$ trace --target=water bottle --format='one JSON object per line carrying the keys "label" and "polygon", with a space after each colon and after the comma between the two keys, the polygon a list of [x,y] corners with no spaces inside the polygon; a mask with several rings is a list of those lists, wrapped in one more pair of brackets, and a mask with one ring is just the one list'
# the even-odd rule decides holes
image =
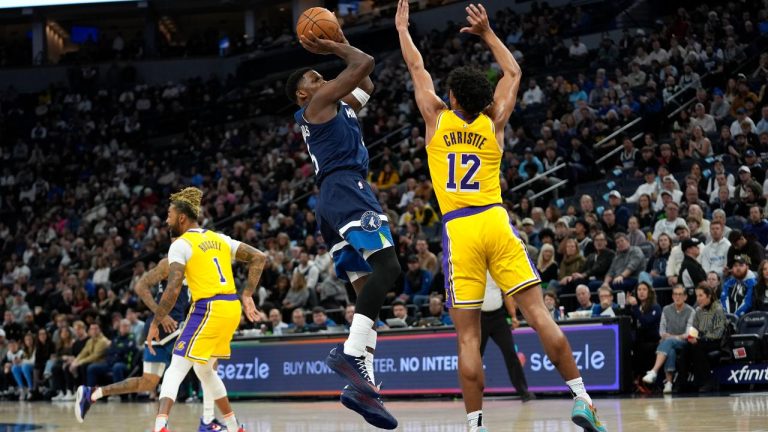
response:
{"label": "water bottle", "polygon": [[626,303],[626,299],[625,294],[623,291],[619,291],[617,295],[617,301],[619,306],[623,308],[624,307]]}
{"label": "water bottle", "polygon": [[565,318],[565,310],[564,306],[560,306],[559,308],[560,320],[564,320]]}

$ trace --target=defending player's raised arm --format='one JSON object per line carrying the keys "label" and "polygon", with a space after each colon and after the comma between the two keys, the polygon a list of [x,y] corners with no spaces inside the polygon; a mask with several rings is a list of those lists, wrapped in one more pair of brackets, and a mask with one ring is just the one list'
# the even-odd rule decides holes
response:
{"label": "defending player's raised arm", "polygon": [[239,262],[244,262],[248,263],[248,275],[247,282],[242,294],[242,302],[246,316],[251,322],[255,322],[261,318],[256,308],[252,297],[257,287],[266,262],[266,255],[259,250],[245,243],[240,243],[237,249],[235,259]]}
{"label": "defending player's raised arm", "polygon": [[300,42],[305,49],[316,54],[334,54],[344,60],[347,66],[336,78],[326,83],[315,94],[305,110],[305,116],[312,121],[319,122],[328,121],[336,112],[336,105],[338,101],[350,94],[372,73],[375,63],[373,57],[346,43],[341,43],[325,39],[320,39],[310,32],[310,37],[300,36]]}
{"label": "defending player's raised arm", "polygon": [[503,133],[504,127],[508,121],[514,109],[521,78],[521,69],[512,54],[506,46],[491,29],[486,11],[482,5],[470,4],[466,9],[468,14],[467,20],[471,26],[460,29],[462,33],[470,33],[480,36],[490,49],[494,57],[502,70],[503,76],[498,82],[495,90],[493,103],[489,109],[488,114],[494,122],[498,133]]}
{"label": "defending player's raised arm", "polygon": [[408,30],[409,10],[409,4],[408,0],[399,0],[396,16],[396,27],[399,35],[399,39],[402,53],[412,79],[414,87],[416,103],[425,121],[428,133],[434,127],[438,115],[442,110],[446,109],[446,104],[435,94],[434,84],[430,75],[425,68],[423,58],[411,37]]}

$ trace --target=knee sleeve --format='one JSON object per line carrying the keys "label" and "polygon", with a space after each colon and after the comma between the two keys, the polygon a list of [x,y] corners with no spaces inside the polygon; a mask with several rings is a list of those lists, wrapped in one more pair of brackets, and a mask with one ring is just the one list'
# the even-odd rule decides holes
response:
{"label": "knee sleeve", "polygon": [[209,364],[201,364],[195,363],[193,367],[196,374],[200,381],[204,393],[210,396],[215,401],[227,396],[226,389],[222,380]]}
{"label": "knee sleeve", "polygon": [[163,376],[163,382],[161,387],[160,398],[168,398],[174,401],[176,399],[179,387],[192,366],[192,362],[185,358],[174,354],[170,365]]}
{"label": "knee sleeve", "polygon": [[393,247],[388,247],[372,254],[367,260],[373,270],[358,297],[356,304],[356,312],[364,315],[374,321],[376,320],[387,293],[392,288],[395,281],[402,271],[398,262],[396,253]]}
{"label": "knee sleeve", "polygon": [[159,377],[162,377],[166,367],[165,363],[153,362],[143,362],[143,374],[150,374],[155,375]]}

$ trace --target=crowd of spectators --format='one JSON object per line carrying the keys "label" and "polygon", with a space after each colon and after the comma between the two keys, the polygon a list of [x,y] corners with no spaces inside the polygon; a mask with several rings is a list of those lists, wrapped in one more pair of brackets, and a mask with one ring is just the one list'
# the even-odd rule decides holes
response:
{"label": "crowd of spectators", "polygon": [[[114,381],[136,369],[145,311],[131,288],[170,246],[164,218],[168,194],[190,184],[205,190],[202,225],[224,231],[267,252],[268,261],[256,296],[265,320],[254,325],[244,321],[241,330],[248,335],[342,330],[353,314],[352,291],[335,276],[328,247],[316,233],[311,162],[294,121],[260,115],[275,102],[281,83],[255,89],[231,79],[193,80],[154,87],[134,83],[129,68],[98,78],[88,67],[74,70],[70,85],[27,95],[5,90],[0,96],[2,133],[0,191],[0,310],[4,318],[0,332],[0,390],[15,397],[53,396],[67,400],[76,383]],[[619,42],[606,37],[597,52],[585,52],[577,37],[568,49],[551,41],[579,20],[573,9],[534,8],[530,15],[499,12],[494,24],[533,79],[526,81],[514,120],[508,125],[501,172],[504,203],[542,275],[553,317],[563,320],[558,305],[593,316],[627,314],[637,322],[636,349],[647,354],[633,371],[638,378],[651,368],[663,314],[656,303],[656,290],[680,285],[689,300],[706,309],[696,322],[710,322],[726,312],[740,316],[764,306],[767,271],[763,260],[768,240],[764,155],[768,150],[768,56],[737,75],[729,72],[757,53],[755,40],[767,13],[756,4],[719,6],[711,10],[704,4],[692,11],[680,10],[660,28],[625,33]],[[451,325],[443,303],[439,214],[426,165],[425,145],[407,71],[396,57],[379,62],[373,82],[383,82],[359,117],[368,143],[386,140],[371,149],[371,182],[392,225],[395,244],[404,272],[389,294],[379,328],[391,317],[394,325]],[[476,64],[494,81],[499,73],[487,51],[478,49],[453,27],[418,38],[440,95],[446,97],[446,75],[457,64]],[[647,127],[639,151],[629,136],[616,139],[623,151],[596,167],[594,160],[609,150],[594,145],[617,128],[639,117]],[[606,194],[584,194],[576,202],[543,190],[556,181],[541,174],[564,161],[567,168],[550,175],[569,180],[566,192],[603,176],[593,187]],[[672,99],[675,86],[690,86],[697,100],[670,122],[661,121],[679,104]],[[716,325],[700,324],[703,341],[717,338]],[[536,70],[573,68],[573,74],[537,76]],[[749,25],[740,20],[743,12],[763,20]],[[240,286],[244,278],[244,268],[235,269]],[[512,189],[530,178],[527,188]]]}

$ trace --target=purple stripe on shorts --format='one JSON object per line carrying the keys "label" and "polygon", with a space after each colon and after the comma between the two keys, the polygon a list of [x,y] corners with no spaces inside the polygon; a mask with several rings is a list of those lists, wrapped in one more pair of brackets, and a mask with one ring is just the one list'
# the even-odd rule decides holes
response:
{"label": "purple stripe on shorts", "polygon": [[442,260],[443,272],[445,279],[444,283],[446,292],[446,306],[450,308],[453,302],[452,300],[451,279],[452,281],[450,258],[450,244],[447,231],[447,227],[443,224],[442,240],[443,256]]}
{"label": "purple stripe on shorts", "polygon": [[477,207],[466,207],[454,210],[444,214],[442,220],[444,224],[452,220],[457,218],[470,216],[481,213],[491,208],[496,207],[501,207],[502,204],[496,203],[488,205]]}
{"label": "purple stripe on shorts", "polygon": [[173,354],[185,356],[188,348],[196,332],[204,320],[208,302],[206,301],[209,299],[204,299],[194,303],[188,317],[183,330],[175,342]]}

